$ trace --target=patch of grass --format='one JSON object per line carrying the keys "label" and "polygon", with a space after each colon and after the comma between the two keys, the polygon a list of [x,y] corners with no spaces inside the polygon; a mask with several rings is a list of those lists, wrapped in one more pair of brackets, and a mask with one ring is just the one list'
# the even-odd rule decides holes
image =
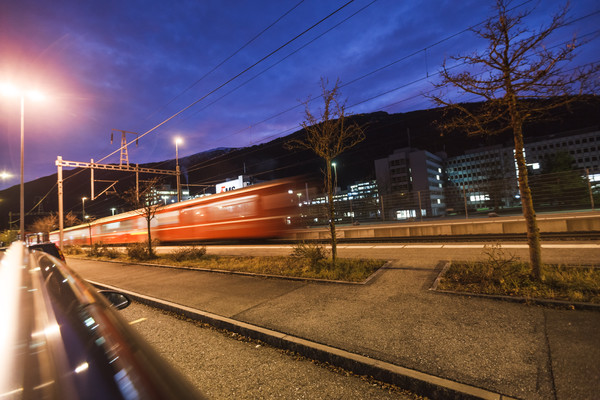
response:
{"label": "patch of grass", "polygon": [[378,260],[348,259],[338,259],[334,268],[328,259],[319,261],[319,266],[315,268],[308,260],[301,258],[278,256],[261,257],[239,256],[226,256],[206,255],[197,260],[175,261],[161,257],[151,263],[166,263],[177,266],[232,271],[247,272],[261,274],[286,276],[357,282],[364,280],[383,265],[386,261]]}
{"label": "patch of grass", "polygon": [[[349,259],[337,259],[336,265],[332,266],[331,259],[319,259],[315,266],[310,258],[303,257],[269,256],[258,257],[244,256],[228,256],[206,255],[204,246],[193,249],[184,248],[170,254],[156,256],[156,258],[148,259],[146,248],[142,245],[127,247],[128,254],[119,253],[119,258],[125,260],[132,260],[143,261],[147,263],[218,270],[246,272],[271,275],[357,282],[363,281],[387,262],[383,260]],[[108,259],[105,257],[96,255],[95,259]]]}
{"label": "patch of grass", "polygon": [[600,268],[558,265],[545,265],[542,269],[542,279],[539,283],[531,279],[529,266],[527,263],[514,261],[507,263],[476,262],[470,263],[460,263],[452,264],[440,282],[439,289],[475,293],[515,296],[530,298],[539,298],[581,302],[600,303]]}

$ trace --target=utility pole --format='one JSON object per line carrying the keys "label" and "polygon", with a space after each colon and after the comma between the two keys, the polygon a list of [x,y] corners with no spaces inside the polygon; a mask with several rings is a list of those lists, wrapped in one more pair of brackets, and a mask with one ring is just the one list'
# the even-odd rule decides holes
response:
{"label": "utility pole", "polygon": [[62,169],[63,163],[62,156],[58,156],[56,163],[58,171],[57,170],[58,182],[58,205],[59,211],[58,209],[59,229],[59,246],[62,252],[64,250],[64,246],[63,242],[64,234],[64,226],[63,203],[63,178]]}

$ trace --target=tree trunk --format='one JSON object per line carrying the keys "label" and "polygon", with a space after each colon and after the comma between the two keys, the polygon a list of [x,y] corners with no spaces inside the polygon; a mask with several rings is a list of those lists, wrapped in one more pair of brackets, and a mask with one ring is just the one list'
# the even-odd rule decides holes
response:
{"label": "tree trunk", "polygon": [[326,185],[328,201],[328,211],[329,223],[331,239],[331,246],[332,264],[335,265],[337,257],[337,242],[335,222],[335,209],[334,205],[333,196],[331,164],[331,159],[326,159]]}
{"label": "tree trunk", "polygon": [[542,267],[540,235],[533,204],[531,192],[528,182],[528,172],[525,157],[523,153],[523,146],[522,123],[515,123],[513,126],[514,132],[515,154],[518,170],[518,178],[523,214],[526,221],[527,235],[529,250],[531,273],[533,279],[537,281],[541,280],[541,265]]}
{"label": "tree trunk", "polygon": [[152,243],[151,232],[151,219],[149,218],[147,218],[147,225],[148,243],[148,254],[151,258],[153,255]]}

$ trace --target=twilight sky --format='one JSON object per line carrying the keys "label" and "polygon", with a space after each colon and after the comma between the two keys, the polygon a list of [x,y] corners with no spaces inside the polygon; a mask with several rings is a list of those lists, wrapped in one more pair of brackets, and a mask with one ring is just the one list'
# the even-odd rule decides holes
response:
{"label": "twilight sky", "polygon": [[[181,136],[180,157],[218,147],[241,147],[259,143],[297,131],[304,115],[300,101],[319,95],[319,77],[342,80],[343,94],[352,113],[383,111],[394,113],[432,107],[421,94],[429,90],[443,59],[456,54],[466,54],[484,47],[470,32],[462,32],[492,15],[493,0],[426,0],[416,1],[384,0],[294,0],[190,0],[184,1],[0,0],[0,84],[8,82],[46,94],[44,102],[25,101],[25,181],[57,172],[54,163],[58,155],[69,161],[98,161],[116,151],[103,163],[119,163],[119,136],[110,144],[111,129],[149,133],[129,148],[130,163],[166,160],[175,156],[174,137]],[[18,184],[20,153],[20,107],[18,98],[0,97],[0,172],[8,171],[13,177],[0,182],[0,189]],[[570,18],[583,18],[561,29],[548,43],[549,47],[575,35],[593,39],[574,61],[574,65],[598,60],[600,16],[598,0],[572,0]],[[549,18],[565,1],[529,1],[527,6],[539,5],[530,18],[533,28]],[[525,0],[515,0],[512,5],[519,5]]]}

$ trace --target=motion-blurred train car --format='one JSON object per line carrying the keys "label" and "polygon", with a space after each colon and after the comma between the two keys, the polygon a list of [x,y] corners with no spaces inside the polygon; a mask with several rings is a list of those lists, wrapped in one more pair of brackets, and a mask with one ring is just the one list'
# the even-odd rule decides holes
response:
{"label": "motion-blurred train car", "polygon": [[[193,241],[229,239],[270,238],[282,236],[289,227],[289,220],[298,212],[297,199],[287,191],[294,189],[295,181],[289,179],[263,183],[232,191],[167,205],[158,210],[151,222],[152,240],[157,239],[162,242]],[[84,245],[99,242],[107,244],[121,244],[147,241],[147,222],[140,209],[138,210],[96,220],[90,223],[71,227],[64,229],[63,244],[68,245]],[[58,244],[60,231],[52,231],[49,240]]]}

